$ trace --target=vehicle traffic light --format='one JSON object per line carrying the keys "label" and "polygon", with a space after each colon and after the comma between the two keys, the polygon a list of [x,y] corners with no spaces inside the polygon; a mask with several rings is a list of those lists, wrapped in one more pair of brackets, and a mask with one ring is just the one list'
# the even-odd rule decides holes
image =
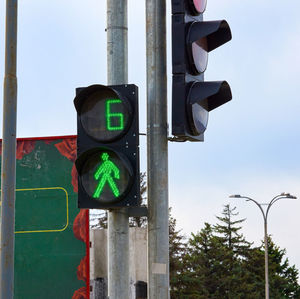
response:
{"label": "vehicle traffic light", "polygon": [[203,13],[206,7],[206,0],[172,0],[172,71],[173,75],[172,92],[172,134],[176,137],[175,141],[203,141],[208,121],[208,114],[212,110],[231,100],[232,96],[229,84],[225,81],[204,82],[204,74],[208,61],[208,53],[227,42],[231,39],[231,32],[228,24],[225,20],[217,21],[203,21]]}
{"label": "vehicle traffic light", "polygon": [[112,86],[94,85],[84,88],[77,88],[74,103],[77,113],[77,160],[75,162],[78,174],[78,208],[88,208],[111,209],[123,207],[137,206],[140,189],[139,182],[139,142],[138,109],[138,88],[134,85],[118,85]]}

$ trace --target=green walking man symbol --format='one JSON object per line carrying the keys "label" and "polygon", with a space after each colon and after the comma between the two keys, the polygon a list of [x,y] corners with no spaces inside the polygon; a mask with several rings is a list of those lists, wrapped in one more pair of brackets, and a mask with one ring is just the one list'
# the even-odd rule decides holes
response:
{"label": "green walking man symbol", "polygon": [[118,167],[111,161],[109,159],[109,154],[105,152],[101,154],[101,158],[103,162],[99,167],[95,173],[93,177],[97,180],[101,179],[100,180],[96,189],[93,195],[94,198],[99,198],[102,191],[106,183],[108,184],[111,190],[115,197],[117,197],[121,194],[114,180],[115,179],[120,179],[120,171]]}

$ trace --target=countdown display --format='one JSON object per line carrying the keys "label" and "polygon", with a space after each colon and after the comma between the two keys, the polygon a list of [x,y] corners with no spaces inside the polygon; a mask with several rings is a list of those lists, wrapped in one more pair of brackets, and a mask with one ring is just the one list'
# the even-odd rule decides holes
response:
{"label": "countdown display", "polygon": [[103,91],[98,91],[90,95],[83,103],[80,118],[83,127],[89,135],[97,140],[105,142],[112,141],[122,136],[127,130],[130,124],[132,116],[132,110],[129,103],[126,99],[122,99],[118,98],[118,95],[111,90],[101,90]]}

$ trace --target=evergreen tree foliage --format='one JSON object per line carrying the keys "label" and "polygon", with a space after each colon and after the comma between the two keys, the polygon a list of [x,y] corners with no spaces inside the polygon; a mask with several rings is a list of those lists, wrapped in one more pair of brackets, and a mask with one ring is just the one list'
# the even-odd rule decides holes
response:
{"label": "evergreen tree foliage", "polygon": [[[230,299],[260,299],[265,297],[265,285],[264,248],[263,244],[259,247],[253,247],[251,243],[246,240],[240,231],[242,227],[241,225],[246,219],[235,219],[238,215],[235,208],[231,208],[230,205],[225,205],[221,216],[217,216],[218,224],[212,225],[205,223],[203,228],[196,234],[192,233],[186,245],[186,249],[181,251],[181,255],[177,256],[177,266],[176,271],[170,272],[171,278],[171,298],[175,299],[188,298],[203,298],[207,299],[211,298]],[[268,248],[269,258],[269,268],[270,298],[275,299],[293,298],[295,299],[300,298],[298,279],[299,278],[298,271],[294,266],[290,266],[287,258],[285,258],[286,251],[281,249],[269,238]]]}
{"label": "evergreen tree foliage", "polygon": [[222,293],[217,295],[221,297],[223,293],[223,298],[241,298],[246,289],[249,287],[247,283],[244,279],[245,273],[242,266],[247,257],[247,253],[251,247],[250,243],[246,241],[244,237],[239,231],[243,228],[240,226],[246,219],[239,219],[235,220],[238,215],[235,207],[231,208],[229,204],[228,204],[223,207],[222,216],[215,217],[220,221],[214,227],[214,232],[218,240],[225,248],[225,250],[222,262],[223,267],[220,278],[221,278]]}
{"label": "evergreen tree foliage", "polygon": [[196,234],[192,234],[191,238],[188,241],[187,247],[182,258],[181,270],[177,274],[178,285],[172,287],[171,298],[216,298],[209,295],[219,293],[220,286],[219,279],[216,274],[222,271],[223,266],[221,257],[225,254],[224,248],[217,238],[212,233],[212,228],[210,224],[205,223],[205,227],[201,231]]}
{"label": "evergreen tree foliage", "polygon": [[245,219],[234,220],[235,217],[238,216],[238,212],[235,212],[236,208],[237,207],[231,208],[229,204],[226,204],[222,212],[223,217],[219,216],[215,217],[221,222],[214,226],[214,230],[219,236],[220,241],[230,250],[234,253],[234,256],[239,257],[243,257],[252,244],[247,242],[243,236],[240,232],[242,228],[241,226],[237,226],[245,221]]}

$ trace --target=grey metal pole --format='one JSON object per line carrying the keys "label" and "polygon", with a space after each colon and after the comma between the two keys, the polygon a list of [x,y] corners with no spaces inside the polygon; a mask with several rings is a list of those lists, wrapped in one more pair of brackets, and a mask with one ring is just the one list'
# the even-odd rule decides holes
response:
{"label": "grey metal pole", "polygon": [[17,8],[18,4],[17,0],[6,0],[6,37],[5,60],[4,94],[3,99],[3,131],[2,154],[1,187],[2,191],[1,195],[2,199],[1,216],[1,273],[0,271],[1,282],[0,289],[1,299],[8,299],[13,298],[14,292],[14,241],[15,219],[15,198],[16,176],[16,129],[17,107],[17,78],[16,74],[17,56]]}
{"label": "grey metal pole", "polygon": [[255,200],[249,197],[244,196],[242,197],[240,195],[240,198],[243,198],[247,199],[247,201],[251,201],[255,203],[258,207],[260,210],[262,214],[264,222],[264,234],[265,256],[265,299],[269,299],[269,275],[268,270],[269,272],[268,265],[268,244],[267,225],[267,220],[268,212],[273,202],[273,200],[277,198],[277,196],[273,198],[269,204],[266,212],[263,210],[262,205]]}
{"label": "grey metal pole", "polygon": [[107,80],[108,84],[123,84],[128,83],[128,25],[127,0],[107,0],[107,67]]}
{"label": "grey metal pole", "polygon": [[[129,225],[127,209],[123,208],[115,211],[109,211],[108,216],[108,295],[110,299],[129,299]],[[107,82],[111,85],[128,83],[128,47],[127,0],[107,0]]]}
{"label": "grey metal pole", "polygon": [[267,226],[267,219],[265,216],[264,221],[264,236],[265,254],[265,298],[268,299],[269,299],[269,277],[268,260],[268,243]]}
{"label": "grey metal pole", "polygon": [[146,0],[146,26],[147,72],[147,147],[148,211],[148,299],[165,299],[169,298],[169,251],[168,202],[168,155],[167,132],[167,86],[166,63],[166,0]]}

